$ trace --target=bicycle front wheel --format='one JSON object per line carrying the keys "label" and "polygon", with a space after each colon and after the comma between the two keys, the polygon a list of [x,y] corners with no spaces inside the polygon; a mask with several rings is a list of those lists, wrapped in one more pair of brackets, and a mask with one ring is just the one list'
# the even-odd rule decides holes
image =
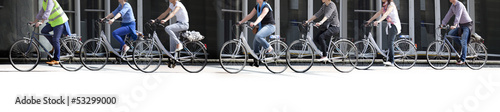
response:
{"label": "bicycle front wheel", "polygon": [[185,42],[184,47],[185,48],[178,52],[177,58],[183,69],[190,73],[197,73],[203,70],[207,64],[207,59],[208,57],[205,45],[200,42]]}
{"label": "bicycle front wheel", "polygon": [[224,43],[224,44],[220,52],[219,59],[220,64],[221,66],[226,72],[234,74],[235,73],[239,73],[245,66],[248,58],[246,50],[242,44],[238,43],[239,42],[234,40]]}
{"label": "bicycle front wheel", "polygon": [[298,41],[294,41],[288,48],[286,54],[286,60],[289,67],[294,71],[298,73],[303,73],[308,71],[313,65],[315,56],[314,51],[314,50],[310,45],[305,42],[305,40],[296,40]]}
{"label": "bicycle front wheel", "polygon": [[335,68],[337,70],[340,72],[344,73],[348,73],[352,71],[355,67],[357,63],[357,54],[358,52],[356,47],[351,41],[343,39],[342,39],[332,44],[334,45],[330,47],[328,58],[329,60]]}
{"label": "bicycle front wheel", "polygon": [[[268,70],[273,73],[280,73],[284,72],[287,68],[286,59],[287,46],[284,42],[277,40],[270,42],[270,47],[273,47],[273,51],[264,54],[262,60],[263,58],[263,62]],[[262,53],[266,52],[265,50],[260,53]]]}
{"label": "bicycle front wheel", "polygon": [[12,66],[17,70],[23,72],[28,72],[33,70],[38,64],[40,60],[40,53],[37,45],[33,43],[28,40],[21,40],[16,42],[11,46],[9,54],[9,59]]}
{"label": "bicycle front wheel", "polygon": [[468,51],[466,61],[465,61],[469,68],[473,69],[474,70],[478,70],[480,69],[486,64],[488,56],[487,53],[487,48],[483,45],[485,44],[477,42],[473,42],[468,45]]}
{"label": "bicycle front wheel", "polygon": [[105,45],[104,41],[102,41],[98,39],[89,39],[91,40],[87,40],[83,45],[80,50],[80,55],[82,64],[88,69],[93,71],[97,71],[103,69],[106,64],[109,58],[109,52]]}
{"label": "bicycle front wheel", "polygon": [[82,44],[83,46],[82,42],[76,39],[68,39],[66,40],[61,42],[60,62],[60,66],[66,70],[69,71],[76,71],[80,70],[83,66],[80,59],[79,52],[81,48]]}
{"label": "bicycle front wheel", "polygon": [[147,40],[149,41],[144,41],[140,42],[134,47],[133,52],[133,57],[132,55],[133,62],[137,68],[139,70],[145,73],[151,73],[156,71],[160,66],[162,61],[163,55],[162,51],[160,49],[156,43],[153,43],[153,41],[151,41]]}
{"label": "bicycle front wheel", "polygon": [[426,52],[426,56],[428,64],[433,68],[437,70],[441,70],[445,68],[446,68],[449,63],[451,58],[451,54],[449,46],[442,41],[436,41],[432,43],[431,43],[428,48]]}
{"label": "bicycle front wheel", "polygon": [[369,43],[369,41],[365,41],[363,39],[362,41],[358,41],[354,43],[357,49],[357,54],[358,58],[357,60],[356,69],[361,70],[366,70],[370,68],[373,64],[377,55],[375,50],[372,44]]}
{"label": "bicycle front wheel", "polygon": [[414,44],[408,40],[404,40],[399,40],[398,41],[394,43],[393,50],[394,48],[394,63],[396,67],[402,70],[406,70],[410,69],[416,64],[417,58],[417,53],[415,44]]}

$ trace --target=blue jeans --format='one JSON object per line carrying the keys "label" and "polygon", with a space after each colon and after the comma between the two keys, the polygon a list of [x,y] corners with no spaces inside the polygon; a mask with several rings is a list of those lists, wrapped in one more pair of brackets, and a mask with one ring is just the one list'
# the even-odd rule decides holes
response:
{"label": "blue jeans", "polygon": [[389,51],[388,60],[386,61],[392,62],[390,63],[394,64],[394,51],[393,46],[394,48],[394,42],[396,38],[398,31],[397,32],[397,27],[393,24],[391,24],[391,28],[387,29],[389,30],[388,32],[388,36],[389,42],[386,44],[389,44]]}
{"label": "blue jeans", "polygon": [[125,36],[131,34],[130,38],[131,37],[134,41],[136,38],[135,39],[133,35],[136,35],[135,32],[136,23],[134,22],[130,23],[123,23],[121,27],[117,29],[112,32],[112,36],[119,42],[120,42],[121,47],[125,45],[125,44],[124,40],[123,40]]}
{"label": "blue jeans", "polygon": [[[54,49],[53,54],[54,56],[53,60],[59,61],[60,59],[60,39],[62,35],[65,31],[68,32],[65,26],[68,23],[63,24],[53,27],[51,27],[51,25],[47,23],[45,27],[41,30],[41,32],[49,41],[53,47]],[[52,36],[48,36],[50,35],[49,32],[50,32],[53,31],[53,35]]]}
{"label": "blue jeans", "polygon": [[461,47],[462,47],[460,59],[461,61],[465,61],[466,59],[467,49],[467,45],[468,41],[467,43],[470,33],[470,29],[467,27],[459,27],[459,28],[456,28],[452,30],[447,34],[450,35],[455,36],[459,36],[458,33],[458,29],[462,29],[462,33],[461,38],[454,38],[455,41],[459,43],[460,43]]}
{"label": "blue jeans", "polygon": [[259,53],[260,47],[264,47],[264,49],[268,49],[270,45],[266,40],[265,38],[269,36],[273,33],[274,33],[276,29],[275,30],[275,25],[271,24],[269,24],[264,26],[256,33],[253,43],[253,49],[255,53]]}

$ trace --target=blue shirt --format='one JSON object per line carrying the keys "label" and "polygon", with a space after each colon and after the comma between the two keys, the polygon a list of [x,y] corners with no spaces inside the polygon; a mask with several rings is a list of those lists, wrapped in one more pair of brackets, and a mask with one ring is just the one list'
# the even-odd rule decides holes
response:
{"label": "blue shirt", "polygon": [[130,4],[129,3],[125,3],[123,7],[120,3],[119,6],[111,13],[116,16],[119,12],[122,16],[122,23],[128,23],[135,22],[135,20],[132,8]]}

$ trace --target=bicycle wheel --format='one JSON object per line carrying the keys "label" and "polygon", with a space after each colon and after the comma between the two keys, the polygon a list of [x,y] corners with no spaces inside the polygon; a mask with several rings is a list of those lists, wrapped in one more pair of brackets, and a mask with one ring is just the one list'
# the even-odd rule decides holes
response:
{"label": "bicycle wheel", "polygon": [[370,68],[373,64],[377,55],[375,50],[372,44],[371,45],[368,41],[362,40],[354,43],[357,49],[358,54],[357,52],[358,57],[356,67],[355,65],[356,69],[361,70],[366,70]]}
{"label": "bicycle wheel", "polygon": [[183,69],[190,73],[197,73],[203,70],[207,64],[208,53],[207,53],[205,45],[198,41],[194,42],[184,42],[184,49],[180,51],[179,52],[177,56],[179,56],[177,58]]}
{"label": "bicycle wheel", "polygon": [[162,52],[156,43],[153,43],[153,41],[152,41],[149,40],[140,42],[134,47],[133,52],[133,62],[138,70],[139,70],[145,73],[151,73],[156,71],[160,66],[163,58],[163,54]]}
{"label": "bicycle wheel", "polygon": [[314,49],[308,44],[306,44],[305,40],[296,40],[298,41],[294,41],[288,48],[286,54],[286,60],[288,65],[294,72],[301,73],[307,72],[313,65],[315,56],[314,51]]}
{"label": "bicycle wheel", "polygon": [[399,41],[395,42],[393,47],[394,51],[394,63],[396,67],[402,70],[407,70],[412,68],[415,64],[417,60],[417,54],[415,45],[411,42],[407,40],[403,39],[401,40],[397,40]]}
{"label": "bicycle wheel", "polygon": [[82,45],[82,42],[76,39],[67,39],[61,42],[60,57],[60,66],[66,70],[69,71],[76,71],[80,70],[83,66],[80,59],[79,52]]}
{"label": "bicycle wheel", "polygon": [[436,41],[432,43],[431,43],[428,48],[426,52],[426,56],[428,64],[433,68],[437,70],[441,70],[445,68],[446,68],[450,61],[451,57],[451,52],[449,46],[442,41]]}
{"label": "bicycle wheel", "polygon": [[[286,52],[288,47],[284,42],[277,40],[275,40],[270,42],[270,47],[273,47],[273,51],[264,54],[262,58],[263,60],[263,62],[268,70],[273,73],[280,73],[284,72],[287,68],[286,59]],[[261,53],[265,52],[267,51],[261,51]]]}
{"label": "bicycle wheel", "polygon": [[348,40],[342,39],[340,40],[332,44],[333,44],[329,50],[328,54],[329,52],[328,58],[336,70],[343,73],[348,73],[352,71],[355,67],[357,63],[357,49],[353,43]]}
{"label": "bicycle wheel", "polygon": [[223,47],[221,48],[219,60],[221,66],[226,72],[231,73],[237,73],[241,71],[245,66],[248,58],[246,49],[244,47],[242,44],[238,43],[238,41],[232,40],[234,41],[229,41],[223,44]]}
{"label": "bicycle wheel", "polygon": [[9,55],[9,59],[12,66],[17,70],[23,72],[28,72],[33,70],[38,64],[40,60],[40,53],[36,44],[30,42],[30,40],[19,40],[12,45],[10,49]]}
{"label": "bicycle wheel", "polygon": [[80,51],[80,55],[82,64],[88,69],[94,71],[100,70],[105,66],[109,59],[109,52],[106,46],[105,45],[104,41],[102,41],[98,39],[89,39],[91,40],[87,40],[83,45]]}
{"label": "bicycle wheel", "polygon": [[466,61],[465,61],[469,68],[473,69],[474,70],[478,70],[480,69],[486,64],[488,56],[487,53],[487,48],[483,45],[485,44],[477,42],[473,42],[468,45],[468,51]]}

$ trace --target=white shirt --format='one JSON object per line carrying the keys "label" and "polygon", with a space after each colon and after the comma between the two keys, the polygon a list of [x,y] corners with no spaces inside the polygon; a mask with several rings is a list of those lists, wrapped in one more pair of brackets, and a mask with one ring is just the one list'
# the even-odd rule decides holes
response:
{"label": "white shirt", "polygon": [[179,22],[188,23],[189,21],[188,13],[185,7],[181,2],[177,1],[176,2],[176,3],[174,7],[173,3],[170,3],[169,7],[172,11],[175,10],[176,7],[180,7],[180,10],[175,14],[176,18],[177,21]]}
{"label": "white shirt", "polygon": [[[393,24],[396,26],[398,33],[399,35],[401,32],[401,24],[399,16],[398,11],[394,2],[392,2],[388,5],[392,5],[390,6],[394,7],[393,11],[389,13],[388,17],[386,17],[391,19]],[[388,28],[392,27],[391,26],[391,24],[389,21],[388,23]]]}

